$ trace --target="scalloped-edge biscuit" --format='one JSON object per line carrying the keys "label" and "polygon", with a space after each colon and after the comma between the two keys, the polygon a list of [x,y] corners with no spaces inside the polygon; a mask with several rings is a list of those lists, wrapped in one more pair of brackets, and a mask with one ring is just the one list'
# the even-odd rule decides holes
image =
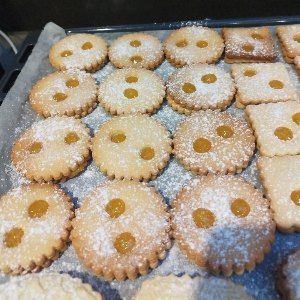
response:
{"label": "scalloped-edge biscuit", "polygon": [[225,41],[225,62],[228,63],[253,62],[272,62],[276,59],[277,55],[274,46],[272,35],[268,27],[256,27],[252,28],[223,28],[222,31],[223,37]]}
{"label": "scalloped-edge biscuit", "polygon": [[300,56],[296,56],[293,61],[295,65],[296,70],[299,76],[300,76]]}
{"label": "scalloped-edge biscuit", "polygon": [[258,163],[258,167],[263,186],[270,201],[270,206],[274,213],[274,218],[279,230],[285,233],[290,233],[296,231],[300,231],[300,220],[299,216],[300,212],[300,186],[299,182],[300,172],[300,155],[293,156],[273,157],[272,158],[264,157],[259,158]]}
{"label": "scalloped-edge biscuit", "polygon": [[171,247],[170,234],[169,214],[167,211],[167,206],[164,201],[162,196],[158,193],[154,187],[148,187],[145,183],[141,183],[132,181],[108,181],[94,188],[81,202],[80,208],[76,210],[76,216],[72,222],[73,229],[71,235],[71,239],[76,252],[85,265],[94,273],[99,276],[103,276],[107,280],[112,280],[115,278],[121,281],[127,278],[134,279],[140,274],[146,274],[149,268],[155,268],[159,260],[165,258],[167,249]]}
{"label": "scalloped-edge biscuit", "polygon": [[172,32],[167,38],[164,43],[164,49],[166,57],[170,63],[176,67],[180,67],[196,63],[205,63],[212,64],[219,60],[223,52],[224,47],[224,43],[222,37],[215,30],[205,27],[200,27],[193,26],[189,27],[184,27],[176,30]]}
{"label": "scalloped-edge biscuit", "polygon": [[80,278],[74,278],[67,274],[51,273],[45,273],[43,274],[33,274],[12,278],[4,284],[0,284],[0,299],[7,299],[30,300],[38,300],[42,299],[47,300],[53,300],[55,299],[66,300],[70,299],[75,300],[104,300],[100,293],[94,291],[90,285],[82,282]]}

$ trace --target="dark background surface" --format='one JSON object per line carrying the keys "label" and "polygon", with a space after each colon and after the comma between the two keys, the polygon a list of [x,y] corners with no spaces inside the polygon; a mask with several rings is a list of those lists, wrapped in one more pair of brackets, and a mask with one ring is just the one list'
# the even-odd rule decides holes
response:
{"label": "dark background surface", "polygon": [[196,0],[190,1],[180,0],[166,1],[150,0],[146,1],[138,0],[69,0],[65,1],[59,0],[46,1],[20,0],[0,0],[0,29],[4,31],[17,31],[42,29],[47,22],[52,21],[65,28],[131,24],[135,24],[159,22],[167,22],[183,20],[201,20],[207,18],[215,19],[230,18],[242,18],[276,16],[291,16],[300,14],[300,0],[294,0],[255,1],[233,0]]}

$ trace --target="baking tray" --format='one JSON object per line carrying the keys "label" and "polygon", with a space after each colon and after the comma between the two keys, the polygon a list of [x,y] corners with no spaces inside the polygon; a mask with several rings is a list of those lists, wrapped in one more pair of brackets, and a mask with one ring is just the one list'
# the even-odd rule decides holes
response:
{"label": "baking tray", "polygon": [[[207,275],[204,271],[188,261],[177,247],[174,245],[163,262],[147,276],[142,276],[135,280],[129,280],[119,283],[115,281],[108,283],[94,276],[86,270],[78,260],[72,246],[56,261],[48,268],[42,271],[68,272],[73,276],[82,278],[84,282],[89,282],[95,289],[100,291],[108,299],[130,299],[144,280],[150,276],[167,274],[172,272],[179,276],[185,272],[193,276],[198,274]],[[244,285],[249,293],[256,299],[280,299],[275,289],[276,271],[283,258],[294,250],[300,247],[300,233],[285,235],[277,233],[270,253],[266,256],[264,262],[256,267],[253,272],[246,272],[241,276],[234,275],[230,277],[233,281]],[[138,25],[95,28],[74,28],[65,30],[66,34],[82,32],[88,32],[102,35],[106,39],[113,39],[125,32],[134,31],[149,31],[163,39],[167,36],[169,30],[189,25],[202,25],[216,28],[226,26],[255,26],[300,23],[300,16],[289,18],[248,19],[238,20],[205,20],[201,21]],[[0,113],[0,124],[3,117],[2,127],[0,126],[0,193],[7,190],[6,181],[7,177],[13,184],[21,183],[20,177],[12,170],[10,164],[2,163],[8,156],[10,145],[4,143],[1,139],[7,130],[12,136],[11,141],[34,121],[38,118],[28,104],[26,91],[30,88],[26,82],[26,78],[21,73],[18,80],[11,90],[8,99],[14,100],[16,88],[23,89],[22,83],[24,82],[23,108],[22,113],[16,117],[22,125],[9,124],[9,116]],[[176,192],[191,179],[192,175],[176,162],[173,157],[159,179],[149,183],[154,186],[162,193],[167,203],[173,199]],[[98,170],[93,163],[90,163],[86,171],[76,178],[69,180],[61,186],[72,196],[76,207],[90,186],[91,177],[96,184],[106,179]],[[178,122],[185,117],[176,113],[165,103],[153,117],[162,121],[167,128],[173,133]],[[95,111],[82,120],[93,130],[110,117],[99,105]],[[240,175],[252,183],[261,190],[261,185],[258,179],[257,172],[255,165],[257,154],[251,162],[250,166]],[[15,64],[5,77],[5,83],[9,79],[9,75],[15,70],[22,70],[22,64],[19,58],[28,45],[32,49],[37,39],[39,34],[28,37],[28,41],[22,49]],[[155,70],[166,80],[168,76],[174,69],[165,62]],[[112,71],[113,67],[108,64],[94,76],[99,82]],[[229,112],[242,116],[244,111],[236,109],[233,104],[228,108]],[[297,80],[299,86],[297,76],[291,65],[286,65],[293,76],[293,80]],[[46,59],[41,66],[43,74],[49,64]],[[222,61],[217,64],[225,69],[227,65]],[[7,281],[7,276],[0,275],[0,281]],[[12,105],[19,106],[18,101],[12,101]],[[9,107],[9,103],[5,100],[5,107]]]}

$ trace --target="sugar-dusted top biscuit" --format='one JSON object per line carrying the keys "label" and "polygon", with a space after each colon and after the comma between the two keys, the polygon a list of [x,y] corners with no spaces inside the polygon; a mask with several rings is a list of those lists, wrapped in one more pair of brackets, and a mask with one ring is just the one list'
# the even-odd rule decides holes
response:
{"label": "sugar-dusted top biscuit", "polygon": [[237,101],[237,106],[241,105],[244,106],[250,104],[254,104],[285,101],[292,100],[297,100],[299,95],[292,83],[287,70],[283,63],[270,63],[266,64],[233,64],[231,67],[231,72],[236,83],[237,91],[236,99]]}
{"label": "sugar-dusted top biscuit", "polygon": [[271,62],[275,59],[277,55],[275,50],[271,32],[268,27],[256,27],[254,28],[223,28],[222,32],[225,42],[225,62],[229,63],[240,62]]}
{"label": "sugar-dusted top biscuit", "polygon": [[191,27],[184,27],[174,31],[168,36],[164,43],[164,46],[166,57],[169,61],[171,63],[177,67],[181,67],[185,65],[188,65],[196,63],[215,63],[219,59],[222,54],[224,47],[223,39],[221,37],[215,30],[205,27],[200,27],[193,26]]}
{"label": "sugar-dusted top biscuit", "polygon": [[254,105],[249,106],[245,109],[257,140],[257,145],[262,155],[270,157],[276,155],[282,156],[285,155],[294,155],[300,153],[300,103],[297,101],[287,101],[289,102],[262,104],[254,106]]}
{"label": "sugar-dusted top biscuit", "polygon": [[258,162],[258,166],[263,184],[271,204],[271,207],[274,212],[274,218],[279,229],[284,232],[300,231],[300,180],[299,182],[300,174],[300,155],[294,156],[273,157],[271,158],[263,157],[259,158]]}

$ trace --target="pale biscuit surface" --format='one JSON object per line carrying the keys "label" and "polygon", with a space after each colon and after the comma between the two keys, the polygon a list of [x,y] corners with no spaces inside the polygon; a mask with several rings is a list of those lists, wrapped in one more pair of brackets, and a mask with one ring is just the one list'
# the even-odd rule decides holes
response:
{"label": "pale biscuit surface", "polygon": [[293,58],[300,55],[300,24],[296,24],[292,25],[280,26],[276,27],[276,32],[280,41],[283,53],[287,61],[291,63]]}

